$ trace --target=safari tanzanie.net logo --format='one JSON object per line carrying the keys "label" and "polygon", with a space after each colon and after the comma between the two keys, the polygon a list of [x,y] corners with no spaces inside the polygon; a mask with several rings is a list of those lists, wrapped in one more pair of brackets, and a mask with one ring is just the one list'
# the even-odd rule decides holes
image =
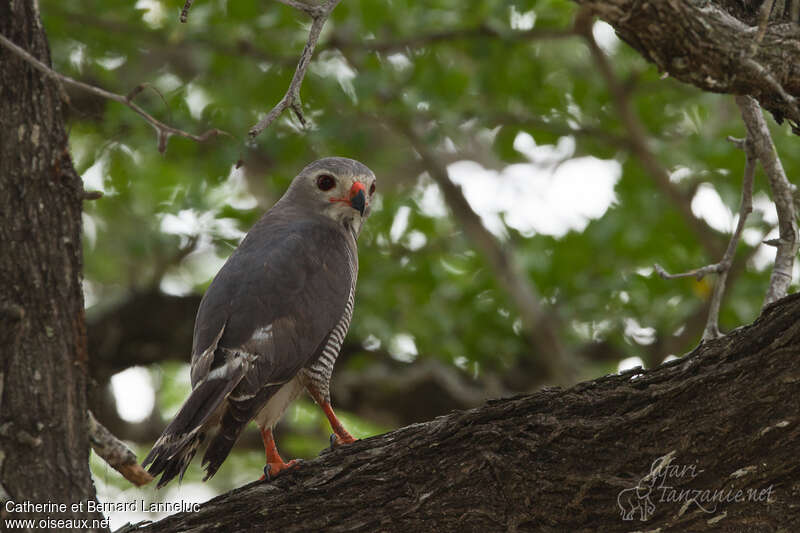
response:
{"label": "safari tanzanie.net logo", "polygon": [[[658,506],[670,504],[680,506],[676,511],[678,515],[682,515],[693,507],[709,514],[716,513],[719,504],[729,504],[747,502],[772,502],[773,485],[763,488],[736,488],[733,483],[721,488],[698,488],[689,486],[691,481],[704,471],[695,464],[680,464],[674,461],[675,450],[654,460],[648,473],[633,486],[618,492],[617,503],[623,521],[637,520],[646,521],[652,517]],[[735,471],[729,475],[730,480],[734,480],[755,472],[758,467],[748,466]]]}

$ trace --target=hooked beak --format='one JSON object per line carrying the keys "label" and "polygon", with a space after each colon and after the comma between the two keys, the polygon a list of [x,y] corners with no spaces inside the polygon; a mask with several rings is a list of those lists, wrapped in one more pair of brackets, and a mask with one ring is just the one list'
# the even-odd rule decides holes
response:
{"label": "hooked beak", "polygon": [[359,182],[355,182],[351,188],[350,193],[350,206],[355,209],[359,211],[360,215],[363,217],[366,205],[365,186]]}
{"label": "hooked beak", "polygon": [[346,203],[358,211],[363,218],[366,207],[366,200],[365,187],[363,183],[357,181],[353,183],[349,192],[348,198],[330,198],[329,202],[341,202]]}

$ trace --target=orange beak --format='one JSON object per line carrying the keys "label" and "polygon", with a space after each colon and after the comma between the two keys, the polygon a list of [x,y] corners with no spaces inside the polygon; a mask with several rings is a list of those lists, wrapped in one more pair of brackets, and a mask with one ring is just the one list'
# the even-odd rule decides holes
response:
{"label": "orange beak", "polygon": [[365,187],[363,183],[356,181],[351,187],[349,193],[349,198],[330,198],[329,202],[344,202],[349,204],[353,208],[359,211],[359,213],[363,216],[366,206],[366,200]]}

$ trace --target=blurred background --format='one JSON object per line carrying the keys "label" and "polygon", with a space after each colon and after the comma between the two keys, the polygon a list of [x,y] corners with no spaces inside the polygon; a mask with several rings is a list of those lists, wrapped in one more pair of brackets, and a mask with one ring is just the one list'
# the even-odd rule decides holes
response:
{"label": "blurred background", "polygon": [[[378,198],[359,243],[360,271],[354,319],[333,377],[333,403],[354,435],[364,437],[501,397],[595,377],[637,365],[651,367],[694,348],[702,334],[713,278],[664,280],[653,273],[656,262],[672,273],[719,261],[736,220],[744,156],[725,137],[745,135],[733,97],[705,93],[664,77],[599,21],[582,33],[573,31],[578,6],[565,0],[384,2],[346,0],[327,22],[301,92],[308,128],[288,112],[250,144],[245,132],[283,96],[307,37],[309,18],[277,1],[197,0],[185,25],[178,22],[181,0],[40,0],[56,71],[124,95],[144,83],[135,101],[163,122],[199,134],[213,127],[231,133],[202,144],[174,136],[161,156],[153,129],[127,107],[68,89],[71,150],[87,189],[103,191],[103,199],[84,204],[85,290],[93,379],[92,408],[102,423],[143,457],[189,392],[188,365],[194,316],[205,287],[251,225],[280,197],[293,176],[310,161],[330,154],[360,159],[378,175]],[[754,206],[730,277],[720,319],[724,331],[751,321],[758,315],[775,251],[760,242],[777,235],[775,211],[758,170]],[[101,501],[160,500],[200,501],[258,478],[264,465],[263,448],[254,426],[211,481],[203,485],[197,460],[180,486],[136,489],[94,456],[93,469]],[[328,444],[329,426],[319,410],[305,398],[288,411],[275,436],[283,458],[314,457]],[[796,175],[800,164],[788,130],[769,121],[788,176]],[[112,529],[128,520],[155,519],[154,514],[112,515]]]}

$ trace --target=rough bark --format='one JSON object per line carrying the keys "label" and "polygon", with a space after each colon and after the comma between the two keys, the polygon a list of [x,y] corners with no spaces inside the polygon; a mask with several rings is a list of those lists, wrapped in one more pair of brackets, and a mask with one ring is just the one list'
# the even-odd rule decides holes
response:
{"label": "rough bark", "polygon": [[[800,467],[796,452],[800,443],[800,295],[792,295],[767,308],[755,323],[702,345],[687,356],[647,371],[635,370],[582,383],[568,389],[552,388],[535,394],[490,402],[481,408],[459,412],[342,447],[269,482],[256,482],[214,499],[192,513],[181,513],[135,530],[151,532],[190,531],[624,531],[790,531],[800,522]],[[705,501],[718,490],[716,503]],[[633,513],[632,520],[624,520],[622,514]]]}
{"label": "rough bark", "polygon": [[[0,501],[66,503],[67,511],[54,513],[8,513],[8,505],[0,506],[0,525],[6,518],[59,519],[88,519],[89,530],[94,519],[101,520],[101,514],[88,512],[86,502],[96,497],[89,471],[85,388],[87,359],[82,290],[81,221],[82,183],[72,166],[63,122],[59,88],[6,49],[0,49],[0,430],[0,432]],[[49,64],[49,51],[35,2],[1,2],[0,7],[0,33]],[[73,510],[69,504],[84,501],[83,509]]]}
{"label": "rough bark", "polygon": [[756,44],[758,2],[727,0],[712,2],[685,0],[648,2],[639,0],[576,0],[614,27],[619,36],[662,71],[677,79],[711,92],[751,95],[780,122],[785,118],[790,119],[797,134],[800,121],[795,100],[800,96],[800,35],[797,24],[784,19],[783,14],[776,9],[760,43]]}

